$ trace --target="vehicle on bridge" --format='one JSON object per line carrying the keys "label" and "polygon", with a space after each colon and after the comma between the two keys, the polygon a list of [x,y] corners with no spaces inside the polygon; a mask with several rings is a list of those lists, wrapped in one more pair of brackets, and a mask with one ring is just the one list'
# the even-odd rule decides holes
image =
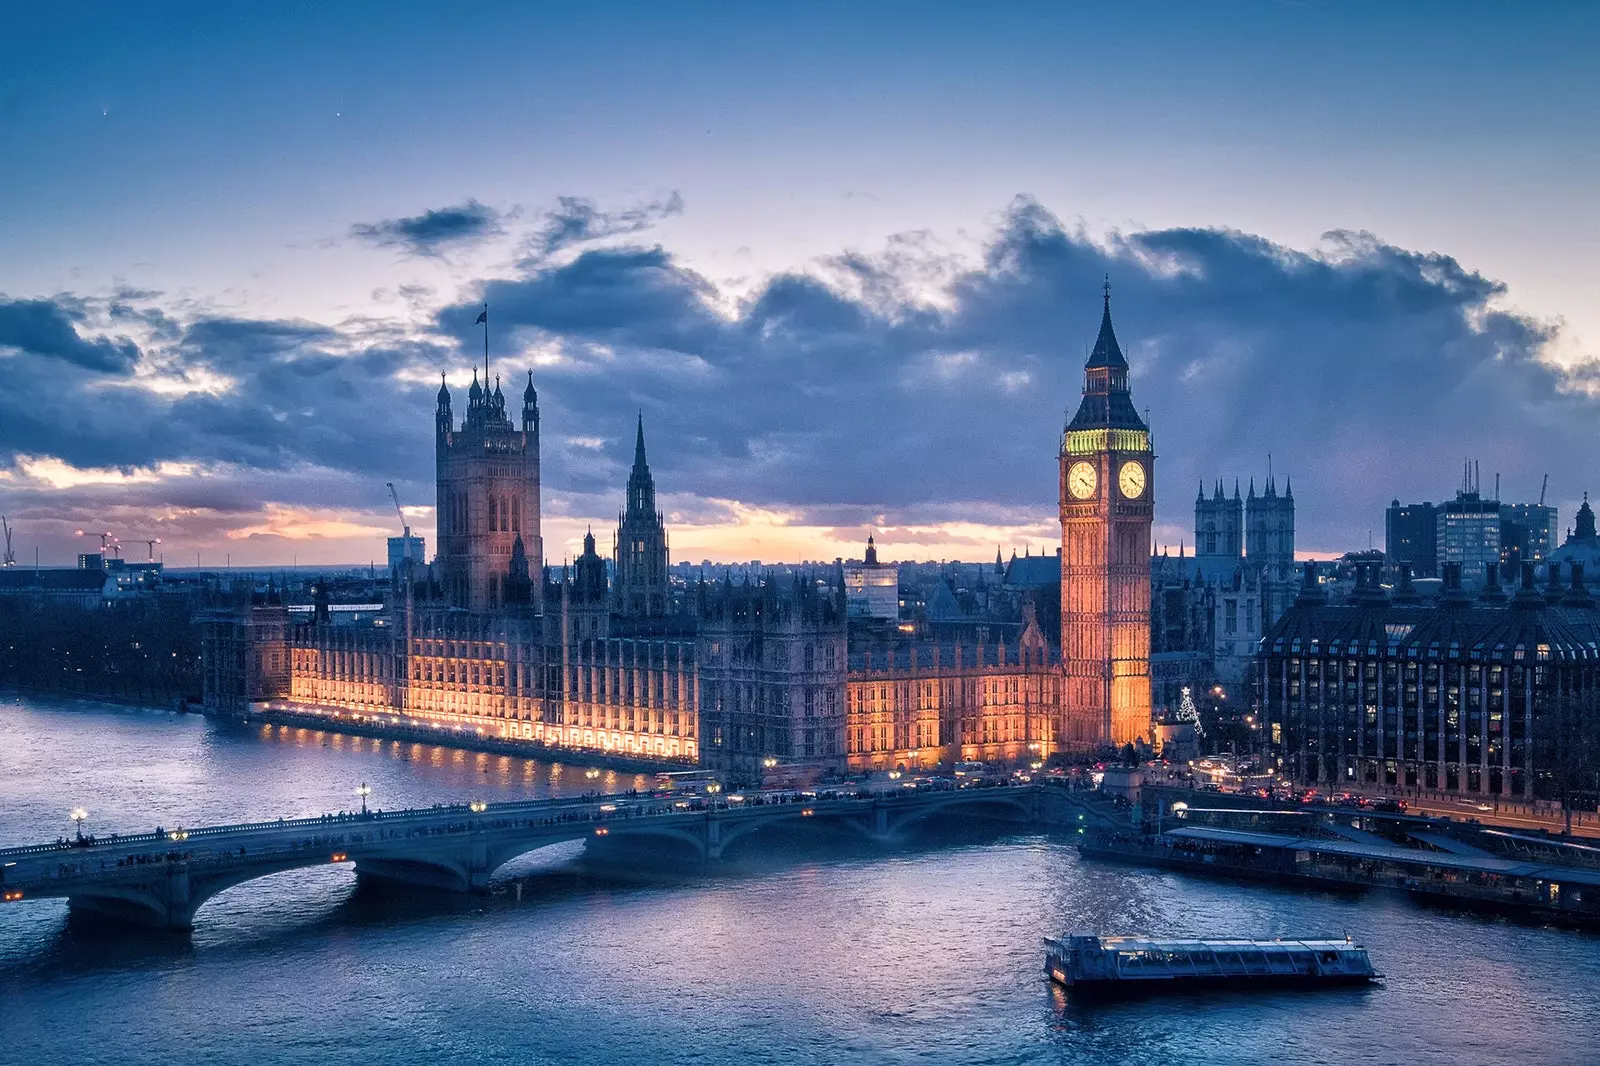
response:
{"label": "vehicle on bridge", "polygon": [[1104,818],[1087,800],[1065,788],[1015,784],[1000,780],[958,789],[784,789],[663,797],[629,794],[488,804],[480,802],[396,811],[374,811],[123,836],[82,845],[66,842],[0,850],[6,901],[64,897],[74,911],[159,927],[188,928],[199,906],[223,889],[274,873],[323,864],[353,863],[360,877],[459,891],[483,891],[494,872],[515,857],[563,841],[603,842],[610,847],[632,840],[678,844],[707,862],[721,859],[727,846],[767,826],[812,817],[876,841],[891,840],[916,823],[939,814],[969,812],[1032,821],[1047,815],[1066,825],[1063,805]]}

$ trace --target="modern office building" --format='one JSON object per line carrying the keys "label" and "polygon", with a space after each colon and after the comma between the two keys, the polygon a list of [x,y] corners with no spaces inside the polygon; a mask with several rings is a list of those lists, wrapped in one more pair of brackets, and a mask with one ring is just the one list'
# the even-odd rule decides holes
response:
{"label": "modern office building", "polygon": [[1402,566],[1408,567],[1414,577],[1433,578],[1438,576],[1437,533],[1437,506],[1431,502],[1403,504],[1395,498],[1385,513],[1385,549],[1386,565],[1395,572]]}
{"label": "modern office building", "polygon": [[1327,789],[1355,786],[1392,786],[1522,800],[1564,798],[1579,768],[1596,766],[1600,701],[1600,612],[1577,567],[1565,584],[1554,571],[1541,583],[1535,564],[1524,564],[1514,591],[1490,582],[1476,595],[1462,584],[1460,563],[1445,562],[1443,588],[1437,601],[1425,602],[1404,583],[1391,595],[1380,582],[1381,562],[1359,562],[1355,589],[1344,604],[1328,604],[1311,564],[1299,598],[1264,640],[1259,669],[1261,707],[1276,768],[1301,784]]}

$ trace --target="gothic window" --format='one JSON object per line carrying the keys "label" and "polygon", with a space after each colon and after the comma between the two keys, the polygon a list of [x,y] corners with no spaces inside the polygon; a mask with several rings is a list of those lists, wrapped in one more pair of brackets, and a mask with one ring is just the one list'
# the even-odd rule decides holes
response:
{"label": "gothic window", "polygon": [[520,521],[521,513],[519,497],[513,496],[511,499],[511,532],[520,532]]}

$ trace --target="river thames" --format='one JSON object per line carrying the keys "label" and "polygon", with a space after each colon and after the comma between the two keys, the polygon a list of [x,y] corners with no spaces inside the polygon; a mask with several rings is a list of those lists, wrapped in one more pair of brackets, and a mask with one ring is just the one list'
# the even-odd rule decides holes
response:
{"label": "river thames", "polygon": [[[1066,839],[999,825],[933,833],[889,850],[757,834],[736,860],[712,870],[661,862],[623,869],[586,866],[580,843],[543,850],[502,870],[494,896],[454,897],[361,888],[348,866],[289,872],[234,887],[203,906],[188,937],[69,927],[64,902],[30,901],[0,906],[0,1059],[9,1064],[157,1064],[662,1063],[1404,1063],[1580,1063],[1600,1061],[1591,1026],[1600,1009],[1600,937],[1434,910],[1397,897],[1354,898],[1234,884],[1081,860]],[[68,808],[88,808],[87,832],[122,832],[353,809],[364,781],[377,808],[625,789],[644,779],[425,746],[274,727],[243,726],[157,711],[9,697],[0,707],[0,845],[38,843],[71,833]],[[1040,937],[1073,929],[1177,935],[1350,935],[1367,945],[1389,982],[1379,989],[1175,998],[1093,1008],[1066,1002],[1043,978]]]}

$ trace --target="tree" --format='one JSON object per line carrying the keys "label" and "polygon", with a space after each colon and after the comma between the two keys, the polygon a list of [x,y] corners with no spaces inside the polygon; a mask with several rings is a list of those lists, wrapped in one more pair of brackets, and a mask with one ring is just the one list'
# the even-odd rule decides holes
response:
{"label": "tree", "polygon": [[1181,690],[1181,695],[1179,707],[1175,715],[1176,720],[1181,723],[1188,723],[1192,725],[1198,738],[1204,738],[1205,732],[1189,686],[1184,686]]}

